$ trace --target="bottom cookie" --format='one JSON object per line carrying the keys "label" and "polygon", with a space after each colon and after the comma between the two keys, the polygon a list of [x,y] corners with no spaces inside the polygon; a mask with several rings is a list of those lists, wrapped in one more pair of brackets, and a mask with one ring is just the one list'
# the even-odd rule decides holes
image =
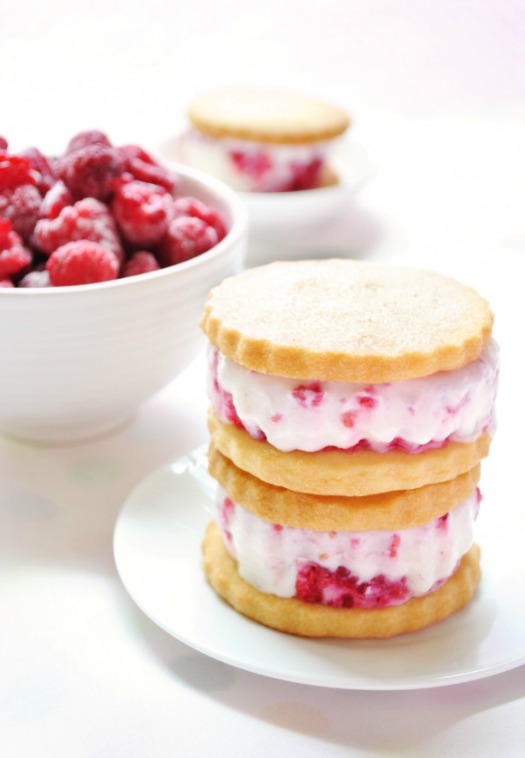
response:
{"label": "bottom cookie", "polygon": [[480,548],[475,544],[463,558],[455,574],[434,592],[393,607],[371,610],[338,608],[306,603],[294,598],[283,598],[261,592],[242,579],[237,572],[236,564],[225,548],[219,528],[215,522],[209,522],[202,545],[204,572],[209,582],[215,591],[240,613],[262,624],[280,631],[301,636],[315,637],[362,638],[382,638],[415,631],[441,621],[462,608],[470,601],[480,581]]}

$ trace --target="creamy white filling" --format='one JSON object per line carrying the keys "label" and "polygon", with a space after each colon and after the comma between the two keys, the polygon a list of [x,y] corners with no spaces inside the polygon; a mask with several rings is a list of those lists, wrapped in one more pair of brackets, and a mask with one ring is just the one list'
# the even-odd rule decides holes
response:
{"label": "creamy white filling", "polygon": [[407,448],[443,444],[447,441],[471,442],[486,430],[492,434],[494,430],[494,406],[497,390],[499,351],[496,342],[492,340],[479,358],[459,369],[410,380],[371,385],[357,383],[304,381],[268,375],[248,370],[220,354],[215,348],[210,348],[208,392],[212,406],[221,421],[230,424],[232,403],[238,417],[249,434],[255,438],[265,437],[270,444],[282,451],[300,450],[312,452],[328,447],[350,449],[365,440],[373,450],[383,453],[394,440],[402,440]]}
{"label": "creamy white filling", "polygon": [[192,130],[181,137],[178,151],[180,160],[185,163],[215,176],[239,191],[262,192],[279,191],[293,180],[297,167],[306,166],[317,158],[324,164],[328,150],[328,144],[324,142],[299,145],[279,145],[232,139],[216,139]]}
{"label": "creamy white filling", "polygon": [[338,532],[325,532],[277,526],[258,517],[234,502],[219,488],[216,502],[218,523],[221,529],[226,547],[237,563],[240,576],[259,590],[282,597],[295,596],[298,571],[307,563],[312,562],[333,571],[342,566],[358,578],[360,582],[367,582],[380,575],[393,583],[405,579],[410,596],[421,596],[430,591],[435,585],[451,576],[461,558],[473,544],[474,523],[479,509],[480,496],[478,491],[443,517],[419,527],[396,531]]}

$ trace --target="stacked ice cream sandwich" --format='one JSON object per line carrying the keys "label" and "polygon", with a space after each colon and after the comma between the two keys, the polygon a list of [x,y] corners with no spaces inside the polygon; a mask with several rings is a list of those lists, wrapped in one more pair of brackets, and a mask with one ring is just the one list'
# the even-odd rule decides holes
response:
{"label": "stacked ice cream sandwich", "polygon": [[480,551],[474,540],[474,526],[481,498],[478,486],[481,459],[487,455],[494,430],[494,409],[498,372],[498,349],[491,336],[493,317],[488,303],[468,286],[433,272],[336,259],[312,261],[278,262],[244,272],[221,283],[208,296],[201,323],[209,342],[210,451],[209,470],[218,483],[215,520],[210,523],[203,542],[204,572],[215,591],[242,614],[275,629],[306,636],[384,637],[420,629],[449,616],[470,602],[480,579]]}

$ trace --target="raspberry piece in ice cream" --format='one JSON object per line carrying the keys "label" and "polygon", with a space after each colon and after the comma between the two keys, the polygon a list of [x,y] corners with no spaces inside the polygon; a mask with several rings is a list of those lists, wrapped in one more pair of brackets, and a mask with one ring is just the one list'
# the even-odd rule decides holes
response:
{"label": "raspberry piece in ice cream", "polygon": [[122,272],[122,277],[127,277],[152,272],[160,269],[160,265],[154,255],[154,254],[148,251],[138,251],[131,256],[124,264]]}
{"label": "raspberry piece in ice cream", "polygon": [[69,242],[77,240],[88,240],[99,243],[115,254],[120,261],[123,256],[122,248],[114,220],[107,206],[103,203],[93,198],[86,198],[77,202],[72,206],[65,207],[55,219],[41,219],[37,222],[33,236],[34,243],[43,253],[50,254],[59,247]]}
{"label": "raspberry piece in ice cream", "polygon": [[173,203],[173,208],[174,218],[182,216],[189,216],[199,218],[203,221],[211,226],[216,230],[219,242],[225,237],[227,232],[225,222],[220,212],[216,208],[211,208],[201,201],[194,197],[190,196],[186,196],[175,199]]}
{"label": "raspberry piece in ice cream", "polygon": [[57,162],[57,168],[59,176],[64,182],[75,199],[90,197],[100,200],[108,200],[113,193],[115,180],[121,175],[124,169],[124,158],[120,151],[115,148],[102,144],[91,144],[63,155]]}
{"label": "raspberry piece in ice cream", "polygon": [[117,259],[108,249],[97,243],[85,240],[80,240],[65,244],[54,251],[48,259],[46,266],[51,282],[54,286],[64,286],[84,284],[107,281],[117,278],[119,266]]}
{"label": "raspberry piece in ice cream", "polygon": [[320,186],[322,178],[324,163],[320,157],[316,156],[310,161],[305,164],[292,164],[291,168],[292,178],[287,189],[291,191],[309,190]]}
{"label": "raspberry piece in ice cream", "polygon": [[374,576],[370,581],[361,581],[347,569],[340,565],[334,572],[315,563],[308,563],[299,570],[296,582],[296,597],[304,602],[321,604],[340,608],[382,608],[401,603],[409,599],[410,595],[405,579],[394,581],[388,579],[383,575]]}
{"label": "raspberry piece in ice cream", "polygon": [[127,242],[132,244],[147,247],[159,245],[167,230],[168,225],[172,217],[172,198],[168,191],[160,186],[136,180],[125,182],[117,187],[112,205],[113,215],[120,231]]}
{"label": "raspberry piece in ice cream", "polygon": [[98,130],[85,130],[76,134],[69,142],[66,148],[66,153],[70,153],[91,145],[103,145],[108,147],[112,146],[108,137],[102,132]]}
{"label": "raspberry piece in ice cream", "polygon": [[7,151],[8,147],[8,143],[6,139],[4,137],[0,136],[0,151]]}
{"label": "raspberry piece in ice cream", "polygon": [[31,252],[25,247],[19,234],[13,230],[12,225],[8,220],[0,217],[0,278],[8,277],[21,271],[26,267],[30,265],[32,258]]}
{"label": "raspberry piece in ice cream", "polygon": [[175,174],[166,167],[160,164],[150,155],[139,146],[130,144],[122,146],[119,149],[124,158],[124,170],[133,176],[134,179],[164,187],[167,190],[173,194],[176,190],[177,186],[177,178]]}
{"label": "raspberry piece in ice cream", "polygon": [[13,228],[18,234],[25,239],[29,238],[34,228],[39,216],[42,199],[39,190],[32,184],[23,184],[15,187],[7,188],[0,192],[0,215],[11,221]]}
{"label": "raspberry piece in ice cream", "polygon": [[251,151],[231,150],[229,154],[232,161],[238,171],[258,180],[262,178],[266,173],[272,169],[272,163],[270,158],[266,152],[260,151]]}
{"label": "raspberry piece in ice cream", "polygon": [[321,383],[319,382],[313,382],[307,385],[300,385],[292,390],[292,395],[302,407],[309,408],[314,408],[319,406],[323,402],[324,394]]}
{"label": "raspberry piece in ice cream", "polygon": [[210,249],[218,243],[217,231],[199,218],[182,216],[171,221],[166,234],[159,249],[159,257],[163,265],[171,265],[191,259]]}
{"label": "raspberry piece in ice cream", "polygon": [[6,279],[2,278],[1,280],[0,278],[0,288],[13,288],[14,284],[10,279]]}

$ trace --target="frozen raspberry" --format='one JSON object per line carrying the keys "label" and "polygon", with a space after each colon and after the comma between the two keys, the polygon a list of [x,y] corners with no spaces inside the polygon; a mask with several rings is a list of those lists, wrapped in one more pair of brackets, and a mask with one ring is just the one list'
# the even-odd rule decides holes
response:
{"label": "frozen raspberry", "polygon": [[135,180],[121,184],[117,187],[112,205],[113,214],[118,227],[126,241],[134,245],[147,247],[159,245],[165,234],[172,216],[172,197],[164,187]]}
{"label": "frozen raspberry", "polygon": [[40,216],[43,218],[52,219],[57,218],[63,209],[74,204],[71,194],[62,180],[58,180],[49,190],[44,197],[40,209]]}
{"label": "frozen raspberry", "polygon": [[117,149],[101,144],[92,144],[61,156],[57,163],[57,169],[59,176],[65,183],[75,199],[91,197],[101,200],[108,200],[112,195],[115,181],[120,175],[124,168],[124,158]]}
{"label": "frozen raspberry", "polygon": [[175,174],[166,167],[162,165],[140,147],[136,145],[123,145],[120,150],[125,159],[124,170],[128,172],[136,179],[144,182],[158,185],[163,187],[173,194],[176,190],[177,186],[177,178]]}
{"label": "frozen raspberry", "polygon": [[218,210],[211,208],[201,201],[191,196],[186,196],[175,199],[173,203],[173,207],[174,217],[185,216],[190,216],[199,218],[211,226],[216,230],[219,241],[223,239],[227,232],[226,226],[222,216]]}
{"label": "frozen raspberry", "polygon": [[345,567],[340,566],[334,571],[311,562],[302,566],[297,575],[296,582],[296,597],[304,602],[328,605],[333,607],[360,608],[380,608],[401,603],[409,599],[410,594],[404,577],[397,581],[388,580],[383,574],[374,576],[370,581],[362,582]]}
{"label": "frozen raspberry", "polygon": [[33,230],[38,219],[42,200],[41,196],[38,190],[34,185],[28,184],[24,184],[13,188],[7,188],[0,192],[0,214],[12,222],[13,229],[25,239],[29,238]]}
{"label": "frozen raspberry", "polygon": [[57,177],[54,165],[55,161],[46,157],[36,148],[32,147],[27,149],[21,153],[21,156],[27,159],[36,173],[36,183],[39,190],[43,196],[55,183],[57,179]]}
{"label": "frozen raspberry", "polygon": [[50,281],[49,272],[45,269],[40,270],[33,270],[27,273],[18,283],[18,287],[23,288],[40,288],[52,286]]}
{"label": "frozen raspberry", "polygon": [[0,156],[0,193],[9,188],[14,188],[24,184],[36,184],[36,180],[35,173],[28,159],[21,156],[9,155],[3,152]]}
{"label": "frozen raspberry", "polygon": [[160,269],[160,265],[152,252],[146,251],[138,251],[131,256],[125,263],[123,267],[122,274],[123,277],[127,277],[152,272]]}
{"label": "frozen raspberry", "polygon": [[171,221],[166,234],[159,249],[159,256],[161,264],[168,266],[188,260],[197,256],[213,247],[218,241],[217,231],[197,217],[180,217]]}
{"label": "frozen raspberry", "polygon": [[6,278],[21,271],[31,264],[32,258],[31,252],[25,247],[19,234],[13,230],[11,223],[6,219],[0,217],[0,278]]}
{"label": "frozen raspberry", "polygon": [[64,286],[85,284],[112,280],[117,278],[119,266],[117,259],[108,249],[97,243],[85,240],[80,240],[65,244],[54,251],[49,258],[46,265],[52,285],[57,286]]}
{"label": "frozen raspberry", "polygon": [[0,151],[7,151],[8,147],[8,143],[6,139],[4,137],[0,136]]}
{"label": "frozen raspberry", "polygon": [[33,236],[34,244],[44,253],[50,254],[59,247],[69,242],[77,240],[87,240],[99,243],[115,254],[120,261],[123,256],[122,248],[114,220],[107,206],[103,203],[93,198],[86,198],[77,202],[72,206],[65,207],[55,219],[40,219],[36,224]]}
{"label": "frozen raspberry", "polygon": [[13,282],[9,279],[0,279],[0,288],[13,288],[14,286]]}
{"label": "frozen raspberry", "polygon": [[110,140],[103,132],[96,130],[86,130],[78,133],[69,141],[65,152],[70,153],[88,146],[97,144],[100,145],[104,145],[108,147],[112,147]]}

